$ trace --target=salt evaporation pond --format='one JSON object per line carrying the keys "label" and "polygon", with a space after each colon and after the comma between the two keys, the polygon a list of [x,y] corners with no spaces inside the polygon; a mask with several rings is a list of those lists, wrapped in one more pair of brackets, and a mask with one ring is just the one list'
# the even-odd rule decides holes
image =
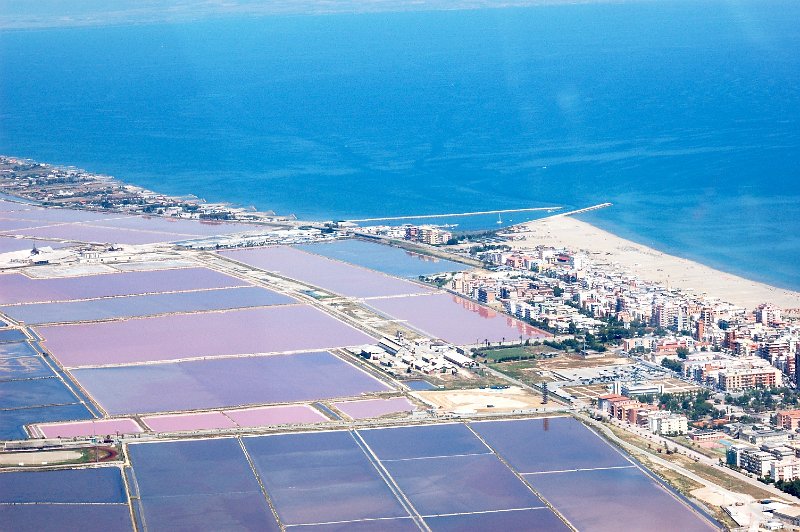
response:
{"label": "salt evaporation pond", "polygon": [[[541,419],[464,424],[458,423],[344,431],[314,432],[128,445],[129,455],[140,484],[145,515],[159,524],[178,525],[178,514],[190,526],[202,526],[195,513],[209,517],[216,528],[233,528],[247,525],[273,529],[273,522],[262,523],[266,500],[255,498],[253,484],[258,475],[284,526],[310,525],[315,530],[414,530],[417,522],[434,530],[568,530],[567,526],[524,482],[530,482],[579,529],[602,530],[647,529],[714,530],[712,522],[666,490],[630,462],[621,468],[562,471],[554,469],[571,460],[571,453],[611,446],[573,418],[550,418],[563,426],[553,430],[579,438],[579,446],[553,450],[552,469],[522,476],[505,462],[506,454],[487,447],[471,429],[481,428],[486,434],[513,436],[508,452],[534,454],[558,442],[540,438],[549,428]],[[400,491],[391,491],[379,471],[386,471]],[[224,498],[221,504],[214,497],[231,497],[236,492],[242,499]],[[245,451],[255,466],[255,472],[248,466]],[[589,433],[593,438],[581,438],[580,432]],[[399,500],[413,503],[405,507]],[[669,520],[661,520],[666,510]],[[254,506],[236,506],[246,502]]]}
{"label": "salt evaporation pond", "polygon": [[16,238],[8,236],[0,235],[0,253],[4,253],[18,251],[31,250],[35,247],[40,248],[46,247],[57,248],[65,247],[65,244],[45,240],[33,239]]}
{"label": "salt evaporation pond", "polygon": [[312,352],[287,355],[275,355],[260,357],[228,358],[137,366],[77,369],[71,373],[98,403],[112,415],[208,409],[257,404],[286,403],[355,396],[369,392],[387,391],[389,387],[361,370],[327,352]]}
{"label": "salt evaporation pond", "polygon": [[52,505],[46,504],[24,505],[0,505],[0,522],[14,523],[14,532],[41,532],[49,530],[65,531],[70,530],[79,530],[83,532],[101,532],[133,530],[128,504],[84,504],[62,504]]}
{"label": "salt evaporation pond", "polygon": [[[624,530],[672,531],[695,532],[719,530],[692,512],[685,502],[678,500],[661,485],[635,466],[622,469],[601,469],[586,471],[559,472],[524,476],[538,492],[555,506],[578,530],[591,530],[601,532],[613,532]],[[656,520],[653,516],[670,516],[664,520]]]}
{"label": "salt evaporation pond", "polygon": [[17,342],[19,343],[0,344],[0,357],[7,358],[20,357],[37,356],[38,352],[30,343],[26,342]]}
{"label": "salt evaporation pond", "polygon": [[53,238],[78,242],[95,243],[105,243],[138,245],[185,240],[187,235],[112,228],[80,224],[67,224],[18,230],[13,233],[27,237],[46,238]]}
{"label": "salt evaporation pond", "polygon": [[[553,417],[518,421],[486,422],[472,423],[472,427],[485,441],[502,455],[518,471],[523,474],[586,468],[621,467],[633,465],[624,454],[605,442],[601,437],[570,417]],[[535,453],[530,452],[531,442],[537,442]]]}
{"label": "salt evaporation pond", "polygon": [[294,524],[340,521],[370,518],[405,517],[409,515],[391,491],[367,456],[348,432],[333,432],[281,435],[273,437],[249,438],[242,439],[271,498],[283,524]]}
{"label": "salt evaporation pond", "polygon": [[4,218],[0,218],[0,232],[7,233],[13,233],[19,230],[39,227],[46,224],[41,222],[22,220],[16,220]]}
{"label": "salt evaporation pond", "polygon": [[153,416],[143,416],[142,421],[152,430],[156,432],[171,432],[237,428],[237,424],[222,412],[200,412],[194,413]]}
{"label": "salt evaporation pond", "polygon": [[437,389],[437,387],[428,381],[419,379],[417,380],[413,380],[403,381],[403,383],[409,387],[409,389],[416,391],[424,391]]}
{"label": "salt evaporation pond", "polygon": [[285,246],[270,247],[221,252],[222,255],[263,270],[275,272],[283,276],[298,280],[334,293],[350,297],[378,297],[431,292],[430,288],[422,286],[377,272]]}
{"label": "salt evaporation pond", "polygon": [[68,405],[24,408],[0,412],[0,440],[16,440],[29,438],[23,426],[41,422],[92,419],[92,415],[84,405],[76,403]]}
{"label": "salt evaporation pond", "polygon": [[439,532],[498,531],[534,531],[547,532],[566,531],[570,530],[566,524],[548,508],[505,511],[499,512],[427,517],[425,520],[432,530]]}
{"label": "salt evaporation pond", "polygon": [[0,354],[0,381],[11,380],[39,378],[56,376],[51,368],[40,356],[16,356],[6,357]]}
{"label": "salt evaporation pond", "polygon": [[18,273],[0,276],[3,289],[0,293],[0,304],[7,305],[21,303],[60,301],[165,292],[246,286],[246,282],[206,268],[189,268],[130,272],[64,278],[44,279],[32,279]]}
{"label": "salt evaporation pond", "polygon": [[70,404],[79,402],[78,398],[69,390],[59,378],[51,377],[31,380],[16,380],[0,382],[0,409],[11,409],[51,405]]}
{"label": "salt evaporation pond", "polygon": [[132,419],[125,418],[123,419],[102,419],[61,423],[43,423],[35,425],[34,430],[39,432],[44,438],[66,438],[90,436],[99,436],[119,434],[134,434],[143,432],[143,429]]}
{"label": "salt evaporation pond", "polygon": [[92,225],[103,227],[167,233],[198,237],[204,237],[257,230],[262,231],[272,228],[272,226],[246,224],[231,222],[217,222],[181,219],[179,218],[152,216],[127,216],[123,217],[110,218],[100,221],[93,222]]}
{"label": "salt evaporation pond", "polygon": [[362,419],[382,416],[384,415],[405,412],[411,412],[417,408],[407,399],[403,397],[386,399],[372,399],[356,401],[340,402],[332,403],[335,407],[353,419]]}
{"label": "salt evaporation pond", "polygon": [[384,466],[418,512],[422,515],[437,515],[528,508],[546,508],[545,504],[510,470],[493,454],[466,456],[450,456],[383,462]]}
{"label": "salt evaporation pond", "polygon": [[213,412],[198,412],[149,416],[141,417],[149,428],[157,432],[171,432],[260,427],[284,424],[325,422],[327,418],[317,411],[306,405],[280,405],[282,406],[259,407]]}
{"label": "salt evaporation pond", "polygon": [[0,329],[0,344],[7,343],[17,343],[26,341],[28,338],[22,330],[16,329]]}
{"label": "salt evaporation pond", "polygon": [[9,212],[4,212],[2,217],[7,219],[24,220],[32,222],[36,225],[59,224],[90,222],[108,219],[111,215],[82,210],[51,208],[41,208],[27,205],[25,209],[20,209]]}
{"label": "salt evaporation pond", "polygon": [[169,315],[115,322],[86,323],[70,325],[44,326],[37,329],[49,350],[65,367],[76,367],[87,365],[118,364],[240,354],[265,353],[324,349],[372,343],[373,339],[360,331],[309,306],[297,305],[193,314]]}
{"label": "salt evaporation pond", "polygon": [[457,262],[412,252],[397,247],[355,239],[336,240],[336,241],[293,246],[301,250],[374,270],[399,277],[412,278],[444,272],[466,271],[472,267]]}
{"label": "salt evaporation pond", "polygon": [[286,406],[260,407],[237,410],[229,410],[224,413],[241,427],[254,427],[294,423],[313,423],[327,421],[328,419],[318,411],[306,405],[288,405]]}
{"label": "salt evaporation pond", "polygon": [[383,461],[405,460],[456,455],[470,455],[491,454],[491,450],[478,439],[464,424],[458,423],[428,425],[374,429],[366,429],[359,431],[362,437],[376,455]]}
{"label": "salt evaporation pond", "polygon": [[533,338],[541,338],[552,336],[539,329],[526,324],[521,321],[458,296],[440,293],[428,295],[368,300],[368,304],[380,312],[392,317],[406,321],[413,327],[431,336],[439,338],[458,345],[480,343],[486,340],[493,342]]}
{"label": "salt evaporation pond", "polygon": [[22,210],[26,209],[31,208],[31,204],[13,202],[0,199],[0,212],[4,213]]}
{"label": "salt evaporation pond", "polygon": [[0,472],[0,523],[13,524],[13,530],[37,531],[55,529],[100,531],[133,529],[120,469],[116,467],[93,468],[49,471]]}
{"label": "salt evaporation pond", "polygon": [[227,438],[221,439],[128,445],[128,453],[136,475],[145,521],[152,530],[255,530],[276,531],[280,530],[266,502],[257,480],[244,455],[238,439]]}
{"label": "salt evaporation pond", "polygon": [[0,311],[18,321],[23,321],[29,325],[52,323],[104,320],[126,317],[141,317],[159,314],[219,310],[295,303],[296,299],[259,287],[240,287],[234,288],[153,294],[53,303],[35,303],[0,307]]}

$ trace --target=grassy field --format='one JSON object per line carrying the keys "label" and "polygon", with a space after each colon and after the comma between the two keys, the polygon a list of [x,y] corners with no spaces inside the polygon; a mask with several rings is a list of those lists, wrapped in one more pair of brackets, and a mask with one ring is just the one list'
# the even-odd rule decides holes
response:
{"label": "grassy field", "polygon": [[555,351],[553,348],[541,345],[536,346],[532,345],[527,346],[521,345],[491,349],[484,349],[477,351],[478,357],[482,358],[487,362],[496,362],[502,360],[512,360],[514,359],[521,360],[537,358],[546,353],[550,353]]}
{"label": "grassy field", "polygon": [[[668,454],[663,453],[658,456],[674,463],[727,490],[745,494],[757,499],[775,499],[775,495],[710,466],[699,463],[681,454]],[[620,428],[610,425],[606,425],[617,437],[642,449],[647,451],[647,441]],[[648,450],[653,453],[653,448]]]}
{"label": "grassy field", "polygon": [[538,384],[545,381],[552,381],[553,379],[544,377],[539,374],[537,360],[525,360],[521,361],[515,361],[492,364],[491,368],[508,376],[521,381],[527,384],[532,385]]}

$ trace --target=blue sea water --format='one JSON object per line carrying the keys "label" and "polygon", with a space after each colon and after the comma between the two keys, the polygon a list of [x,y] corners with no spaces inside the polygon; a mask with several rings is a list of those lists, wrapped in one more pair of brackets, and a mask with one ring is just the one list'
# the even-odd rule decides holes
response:
{"label": "blue sea water", "polygon": [[[577,207],[608,201],[615,205],[583,218],[630,239],[753,278],[800,290],[800,163],[800,4],[789,0],[658,1],[459,11],[216,19],[184,23],[1,32],[0,37],[0,153],[87,168],[168,193],[189,194],[321,219],[474,211],[553,205]],[[464,228],[477,228],[475,220],[458,220]],[[494,227],[495,217],[476,222]]]}

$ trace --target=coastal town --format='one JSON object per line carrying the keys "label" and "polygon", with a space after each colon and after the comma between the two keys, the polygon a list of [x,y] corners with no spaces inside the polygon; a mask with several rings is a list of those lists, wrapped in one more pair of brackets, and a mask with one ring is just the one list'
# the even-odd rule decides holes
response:
{"label": "coastal town", "polygon": [[[431,224],[367,225],[345,222],[312,222],[189,198],[171,198],[81,170],[0,157],[3,234],[0,238],[0,284],[8,280],[0,309],[0,344],[29,346],[37,360],[71,376],[96,422],[115,427],[105,439],[112,459],[131,438],[158,438],[162,434],[223,435],[248,430],[271,432],[313,427],[368,427],[453,420],[515,419],[521,416],[572,415],[627,451],[726,526],[752,529],[800,526],[800,334],[800,308],[782,308],[767,299],[751,307],[727,301],[726,293],[710,293],[646,279],[586,246],[554,246],[525,236],[539,220],[477,235]],[[360,391],[369,398],[353,399],[353,390],[337,390],[324,397],[313,391],[297,399],[292,393],[269,400],[240,398],[218,405],[199,401],[151,406],[141,392],[126,392],[131,404],[121,404],[89,377],[92,371],[123,371],[162,365],[211,364],[204,359],[222,354],[225,363],[250,363],[257,352],[279,357],[324,348],[326,356],[375,379]],[[267,312],[305,312],[263,338],[267,344],[206,353],[204,345],[184,354],[125,352],[125,348],[99,349],[107,327],[138,327],[160,320],[207,319],[233,312]],[[22,286],[37,282],[181,271],[183,267],[227,278],[186,289],[173,279],[163,288],[127,293],[50,293],[33,297]],[[12,429],[0,457],[15,466],[45,445],[74,448],[93,441],[81,416],[30,418]],[[432,265],[408,280],[362,268],[351,256],[321,255],[323,247],[355,243],[368,254],[389,248],[399,262]],[[306,408],[306,415],[247,425],[238,421],[253,409]],[[231,299],[263,298],[256,303],[177,302],[181,298],[229,293]],[[132,315],[128,303],[153,297],[176,299],[163,309],[153,300],[153,309]],[[60,336],[69,328],[85,328],[84,345],[79,349]],[[244,324],[228,323],[231,343],[239,343]],[[325,335],[297,340],[308,322]],[[55,408],[56,399],[44,399],[30,410]],[[43,207],[64,218],[45,221]],[[225,423],[205,421],[208,416],[224,417]],[[286,341],[275,338],[290,333],[298,336]]]}

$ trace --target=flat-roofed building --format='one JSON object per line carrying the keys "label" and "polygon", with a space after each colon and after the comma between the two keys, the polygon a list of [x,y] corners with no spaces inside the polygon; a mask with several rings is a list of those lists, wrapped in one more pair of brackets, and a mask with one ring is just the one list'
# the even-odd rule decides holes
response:
{"label": "flat-roofed building", "polygon": [[635,408],[639,408],[643,406],[638,400],[629,398],[618,394],[608,394],[598,398],[598,407],[602,410],[606,412],[612,417],[622,420],[626,420],[628,410]]}
{"label": "flat-roofed building", "polygon": [[780,371],[772,367],[764,367],[762,368],[742,368],[721,370],[719,374],[719,385],[722,390],[728,391],[732,391],[755,388],[757,387],[770,388],[775,387],[778,382]]}
{"label": "flat-roofed building", "polygon": [[776,509],[772,512],[774,517],[780,521],[787,524],[795,526],[800,526],[800,507],[794,506],[790,506],[780,509]]}
{"label": "flat-roofed building", "polygon": [[740,467],[763,478],[769,474],[770,474],[772,465],[776,460],[774,456],[767,452],[755,449],[747,449],[742,452],[739,459],[740,463]]}
{"label": "flat-roofed building", "polygon": [[697,442],[702,442],[717,441],[723,438],[725,435],[724,433],[718,430],[701,430],[689,434],[689,438]]}
{"label": "flat-roofed building", "polygon": [[800,461],[796,458],[789,458],[791,459],[778,460],[772,463],[770,470],[770,474],[771,478],[777,481],[791,481],[800,478]]}
{"label": "flat-roofed building", "polygon": [[675,435],[686,434],[688,431],[688,417],[681,415],[665,411],[655,412],[649,414],[648,419],[649,429],[652,433],[662,435]]}
{"label": "flat-roofed building", "polygon": [[793,431],[797,430],[800,425],[800,410],[785,410],[783,411],[778,411],[776,415],[776,423],[778,427]]}

